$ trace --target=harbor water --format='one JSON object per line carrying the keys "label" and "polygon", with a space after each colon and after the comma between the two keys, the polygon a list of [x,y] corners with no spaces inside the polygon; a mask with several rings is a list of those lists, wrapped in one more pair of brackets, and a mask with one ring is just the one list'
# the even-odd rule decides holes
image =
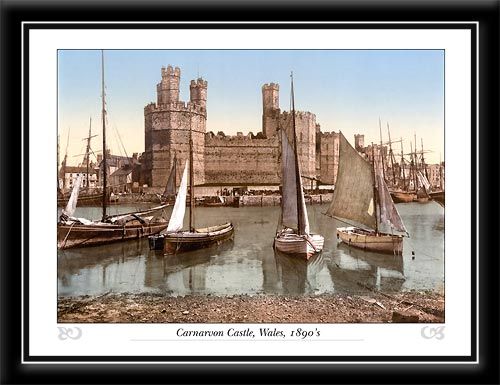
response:
{"label": "harbor water", "polygon": [[[329,205],[321,204],[308,206],[311,231],[325,236],[324,251],[307,261],[275,253],[272,245],[280,213],[280,206],[262,207],[196,207],[196,226],[200,227],[232,221],[235,227],[234,239],[222,245],[211,248],[173,255],[169,255],[149,250],[147,238],[107,245],[57,251],[58,296],[100,295],[106,293],[161,293],[168,296],[175,296],[192,294],[207,295],[257,294],[288,295],[337,293],[350,294],[362,294],[376,291],[386,293],[414,290],[444,292],[444,209],[435,202],[409,203],[396,205],[411,237],[404,240],[403,256],[397,256],[373,253],[349,247],[337,241],[335,229],[346,225],[322,214]],[[99,218],[102,213],[100,207],[78,207],[75,216],[89,218]],[[109,207],[109,214],[132,211],[150,206],[119,206]],[[164,213],[167,219],[172,208],[168,208]]]}

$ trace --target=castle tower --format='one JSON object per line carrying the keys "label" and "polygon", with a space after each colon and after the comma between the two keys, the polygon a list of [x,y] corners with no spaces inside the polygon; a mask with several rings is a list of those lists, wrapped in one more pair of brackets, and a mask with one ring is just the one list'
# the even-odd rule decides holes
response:
{"label": "castle tower", "polygon": [[360,152],[364,149],[364,135],[362,134],[356,134],[354,135],[355,143],[355,149]]}
{"label": "castle tower", "polygon": [[[207,82],[202,79],[190,82],[191,100],[187,103],[179,100],[180,68],[169,66],[161,70],[162,80],[157,86],[157,94],[158,102],[148,104],[144,109],[145,131],[145,150],[143,158],[143,175],[141,183],[153,188],[159,192],[163,191],[175,158],[179,161],[181,170],[189,159],[190,151],[189,144],[190,128],[192,132],[194,159],[194,184],[204,184],[204,137],[206,130],[206,116]],[[177,182],[180,183],[180,175]]]}
{"label": "castle tower", "polygon": [[207,93],[207,81],[203,80],[201,77],[196,80],[191,80],[190,87],[190,99],[191,103],[198,105],[206,109]]}
{"label": "castle tower", "polygon": [[277,131],[278,127],[279,117],[280,113],[279,104],[279,85],[274,83],[264,84],[262,87],[263,107],[262,124],[262,131],[265,136],[269,138],[275,135]]}
{"label": "castle tower", "polygon": [[161,82],[157,84],[157,104],[161,106],[171,103],[179,102],[179,93],[180,73],[180,69],[177,67],[173,68],[170,64],[167,68],[162,67],[161,72],[162,77]]}

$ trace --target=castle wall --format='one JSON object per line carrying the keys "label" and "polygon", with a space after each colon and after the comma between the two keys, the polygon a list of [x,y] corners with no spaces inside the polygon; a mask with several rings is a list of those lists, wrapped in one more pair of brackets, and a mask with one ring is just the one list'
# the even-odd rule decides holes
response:
{"label": "castle wall", "polygon": [[[189,140],[191,128],[193,141],[195,184],[218,185],[277,185],[281,183],[280,145],[279,138],[276,134],[281,127],[292,139],[292,113],[280,111],[279,104],[279,84],[265,84],[262,88],[263,105],[262,130],[263,138],[256,138],[251,135],[224,136],[220,135],[206,134],[207,98],[207,82],[202,79],[192,80],[190,84],[190,102],[178,101],[179,93],[180,69],[170,67],[162,69],[162,80],[157,85],[157,102],[148,104],[144,109],[145,151],[141,158],[141,171],[140,182],[160,191],[165,187],[175,157],[180,161],[178,184],[184,167],[189,158]],[[298,155],[305,188],[310,188],[312,179],[318,178],[324,183],[333,184],[336,178],[338,163],[338,134],[321,132],[314,113],[296,111],[295,117]]]}
{"label": "castle wall", "polygon": [[328,133],[329,132],[319,133],[320,149],[320,157],[319,155],[320,169],[319,178],[323,184],[335,184],[337,176],[339,155],[339,134],[334,132]]}
{"label": "castle wall", "polygon": [[[297,141],[298,144],[297,148],[302,175],[311,178],[316,178],[316,119],[315,115],[309,112],[300,112],[296,111],[295,116],[295,121]],[[284,129],[290,139],[293,137],[293,117],[291,113],[287,112],[283,112],[280,116],[280,127]],[[310,185],[308,183],[304,185]]]}
{"label": "castle wall", "polygon": [[239,136],[223,137],[206,135],[205,140],[205,183],[210,184],[280,184],[279,143],[277,136],[266,139],[255,139],[245,136]]}

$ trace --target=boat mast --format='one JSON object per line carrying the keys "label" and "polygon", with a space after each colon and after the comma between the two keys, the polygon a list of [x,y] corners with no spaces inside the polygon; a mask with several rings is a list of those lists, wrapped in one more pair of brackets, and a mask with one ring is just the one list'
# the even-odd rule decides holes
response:
{"label": "boat mast", "polygon": [[91,118],[90,116],[89,134],[87,138],[84,138],[84,140],[87,140],[87,144],[86,151],[85,155],[86,159],[87,177],[86,188],[87,192],[89,188],[89,166],[90,150],[91,150],[90,146],[90,142],[91,138],[97,136],[97,135],[92,136],[91,133]]}
{"label": "boat mast", "polygon": [[375,167],[375,163],[374,146],[372,141],[372,170],[373,190],[374,194],[373,195],[374,202],[375,226],[375,233],[378,234],[378,227],[377,208],[377,192],[376,181],[375,174],[376,176]]}
{"label": "boat mast", "polygon": [[107,173],[107,169],[106,138],[106,127],[105,123],[106,117],[105,103],[104,74],[104,54],[102,49],[101,51],[101,58],[102,80],[101,84],[102,88],[102,120],[103,142],[103,156],[102,161],[103,173],[103,177],[102,184],[103,182],[102,203],[102,220],[104,221],[106,218],[106,199]]}
{"label": "boat mast", "polygon": [[401,136],[401,162],[403,181],[403,190],[406,191],[406,184],[405,167],[404,158],[403,141]]}
{"label": "boat mast", "polygon": [[391,162],[391,167],[393,179],[393,186],[396,184],[395,177],[394,158],[394,155],[393,155],[391,139],[390,135],[389,124],[387,123],[388,134],[389,144],[389,154]]}
{"label": "boat mast", "polygon": [[297,230],[299,235],[302,235],[302,218],[300,208],[301,210],[301,202],[299,198],[301,193],[300,188],[300,179],[301,177],[299,169],[299,164],[297,146],[296,126],[295,117],[294,95],[293,78],[293,70],[291,73],[291,90],[292,112],[293,138],[294,140],[295,165],[296,185],[297,222],[298,230]]}
{"label": "boat mast", "polygon": [[421,145],[422,155],[421,153],[422,166],[424,170],[425,174],[425,176],[427,179],[428,181],[428,175],[427,168],[425,163],[424,154],[423,142],[423,138],[421,138]]}
{"label": "boat mast", "polygon": [[412,143],[410,140],[410,144],[411,164],[411,172],[413,173],[414,189],[416,192],[418,189],[417,177],[416,158],[416,150],[414,154],[413,149]]}
{"label": "boat mast", "polygon": [[176,179],[177,173],[177,155],[175,151],[174,154],[174,166],[175,166],[173,178],[174,196],[175,195],[177,194],[177,188],[176,184],[177,178]]}
{"label": "boat mast", "polygon": [[89,134],[87,143],[86,156],[86,166],[87,170],[86,187],[87,192],[89,188],[89,156],[90,146],[91,128],[91,118],[90,116],[89,129]]}
{"label": "boat mast", "polygon": [[384,159],[382,153],[382,138],[381,121],[379,116],[379,126],[380,140],[380,144],[379,155],[381,158],[382,170],[384,179],[385,181],[385,170]]}
{"label": "boat mast", "polygon": [[57,186],[58,198],[61,191],[59,183],[59,175],[60,177],[59,168],[59,140],[60,136],[58,133],[57,138],[57,169],[56,167],[57,173]]}
{"label": "boat mast", "polygon": [[63,161],[62,167],[63,179],[63,194],[65,193],[66,189],[66,171],[67,161],[68,151],[70,132],[70,126],[68,129],[67,143],[66,146],[65,155]]}
{"label": "boat mast", "polygon": [[189,231],[194,233],[194,207],[195,203],[194,192],[194,181],[193,158],[193,151],[192,128],[191,126],[192,122],[192,115],[190,112],[189,117],[189,151],[190,155],[189,160],[189,168],[190,176],[189,174],[190,194],[190,206],[189,227]]}

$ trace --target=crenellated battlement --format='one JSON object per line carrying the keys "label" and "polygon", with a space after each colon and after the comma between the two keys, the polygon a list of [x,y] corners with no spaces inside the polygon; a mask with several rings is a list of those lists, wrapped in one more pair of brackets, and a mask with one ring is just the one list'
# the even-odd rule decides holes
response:
{"label": "crenellated battlement", "polygon": [[146,115],[151,113],[166,112],[195,113],[199,115],[206,115],[206,108],[198,104],[190,102],[179,101],[177,102],[172,102],[167,104],[159,105],[152,102],[144,107],[144,111]]}
{"label": "crenellated battlement", "polygon": [[[296,120],[299,119],[308,119],[306,120],[312,119],[316,120],[316,116],[314,113],[307,111],[295,111],[295,116]],[[284,111],[280,114],[282,114],[282,118],[287,120],[291,118],[292,116],[292,112],[288,111]]]}
{"label": "crenellated battlement", "polygon": [[330,132],[320,132],[320,138],[324,138],[326,139],[331,138],[335,138],[339,136],[339,133],[334,131]]}
{"label": "crenellated battlement", "polygon": [[271,82],[272,83],[267,83],[262,86],[262,90],[270,90],[279,91],[279,85],[280,84]]}
{"label": "crenellated battlement", "polygon": [[202,78],[199,78],[195,80],[193,78],[190,83],[190,87],[200,87],[207,88],[208,84],[208,82]]}
{"label": "crenellated battlement", "polygon": [[161,69],[161,74],[162,78],[171,77],[175,77],[180,78],[181,74],[181,71],[179,67],[175,67],[174,69],[171,65],[168,65],[166,69],[164,66]]}
{"label": "crenellated battlement", "polygon": [[216,147],[220,146],[225,147],[231,146],[256,147],[277,147],[279,143],[279,140],[277,136],[270,138],[262,138],[255,136],[250,132],[245,135],[240,132],[236,135],[225,135],[220,132],[217,135],[212,132],[205,133],[205,146],[212,147]]}

